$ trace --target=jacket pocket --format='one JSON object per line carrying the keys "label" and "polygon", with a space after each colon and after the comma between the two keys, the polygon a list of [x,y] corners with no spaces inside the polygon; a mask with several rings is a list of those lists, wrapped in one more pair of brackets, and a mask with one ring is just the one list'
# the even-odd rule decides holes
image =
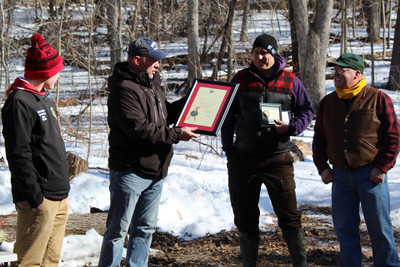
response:
{"label": "jacket pocket", "polygon": [[161,163],[160,159],[158,154],[152,154],[150,155],[141,157],[139,163],[140,161],[140,168],[143,170],[141,171],[151,172],[155,172],[159,171],[159,170]]}
{"label": "jacket pocket", "polygon": [[281,181],[282,189],[285,190],[292,190],[296,188],[295,181],[293,177],[284,177]]}

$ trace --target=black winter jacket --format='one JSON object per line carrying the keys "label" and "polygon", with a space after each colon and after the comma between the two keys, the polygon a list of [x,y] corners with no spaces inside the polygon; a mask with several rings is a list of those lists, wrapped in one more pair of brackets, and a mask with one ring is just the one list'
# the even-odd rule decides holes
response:
{"label": "black winter jacket", "polygon": [[180,140],[181,129],[176,127],[171,128],[167,126],[175,121],[182,107],[183,99],[170,104],[165,98],[161,90],[161,78],[157,72],[155,76],[151,81],[147,73],[134,73],[129,70],[127,61],[116,64],[112,75],[109,80],[108,87],[110,91],[108,102],[108,121],[110,129],[109,140],[109,168],[112,170],[122,171],[129,170],[144,178],[151,179],[160,179],[165,177],[173,154],[172,145]]}
{"label": "black winter jacket", "polygon": [[[31,91],[23,90],[15,90],[8,97],[2,109],[3,134],[5,142],[6,154],[11,174],[11,178],[13,201],[16,202],[27,200],[32,208],[38,207],[43,201],[43,197],[52,200],[61,200],[67,198],[70,188],[68,176],[68,166],[66,158],[65,147],[60,132],[59,126],[51,100],[45,95],[40,95]],[[25,85],[23,80],[18,78],[14,83]]]}

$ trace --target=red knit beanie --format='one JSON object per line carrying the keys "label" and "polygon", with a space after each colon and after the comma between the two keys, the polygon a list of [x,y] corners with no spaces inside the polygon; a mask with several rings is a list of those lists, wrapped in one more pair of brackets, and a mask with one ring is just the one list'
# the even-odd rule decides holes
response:
{"label": "red knit beanie", "polygon": [[30,79],[47,79],[55,75],[60,72],[63,68],[63,59],[58,53],[50,44],[46,44],[45,40],[41,34],[36,33],[32,36],[31,43],[31,47],[27,51],[26,59],[25,64],[25,70],[24,77]]}

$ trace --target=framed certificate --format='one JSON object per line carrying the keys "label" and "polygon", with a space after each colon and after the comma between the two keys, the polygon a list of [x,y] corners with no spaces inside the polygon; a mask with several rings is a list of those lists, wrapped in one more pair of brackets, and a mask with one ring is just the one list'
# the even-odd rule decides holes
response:
{"label": "framed certificate", "polygon": [[261,120],[262,125],[273,125],[276,123],[273,121],[278,120],[282,120],[282,113],[281,104],[269,103],[260,103],[260,107],[262,119]]}
{"label": "framed certificate", "polygon": [[179,127],[197,127],[196,133],[216,136],[218,134],[228,112],[238,88],[239,84],[224,82],[211,81],[199,79],[196,79],[191,89],[190,93],[176,124],[175,125]]}

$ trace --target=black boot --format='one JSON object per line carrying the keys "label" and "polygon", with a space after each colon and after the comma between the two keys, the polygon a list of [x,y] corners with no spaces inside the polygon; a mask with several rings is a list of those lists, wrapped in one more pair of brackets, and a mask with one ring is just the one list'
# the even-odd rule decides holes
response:
{"label": "black boot", "polygon": [[239,232],[240,249],[241,253],[242,263],[242,267],[255,267],[257,263],[258,250],[259,244],[259,240],[253,240],[249,239],[248,234],[244,232]]}
{"label": "black boot", "polygon": [[282,230],[283,236],[285,241],[286,241],[291,259],[294,267],[303,267],[307,266],[306,255],[306,247],[304,233],[302,227],[298,228]]}

